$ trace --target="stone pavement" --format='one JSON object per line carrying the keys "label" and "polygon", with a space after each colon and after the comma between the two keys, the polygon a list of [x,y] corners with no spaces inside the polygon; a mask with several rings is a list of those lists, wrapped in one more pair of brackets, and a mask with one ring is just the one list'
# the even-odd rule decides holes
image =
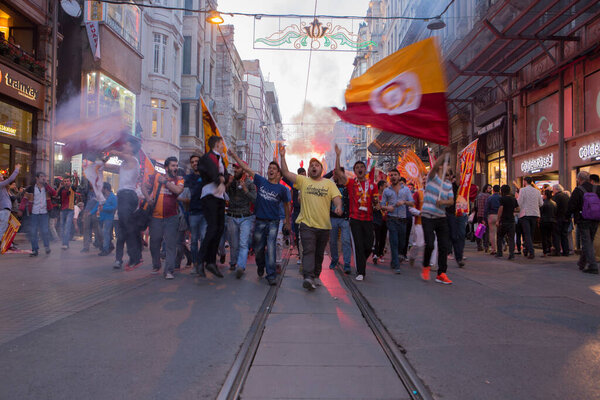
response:
{"label": "stone pavement", "polygon": [[288,266],[271,313],[268,318],[262,339],[241,396],[244,399],[409,399],[407,392],[343,283],[333,270],[324,269],[321,277],[324,286],[311,293],[302,288],[302,280],[295,263],[291,262]]}
{"label": "stone pavement", "polygon": [[[132,272],[112,271],[113,258],[79,253],[81,242],[75,242],[67,252],[56,248],[50,256],[41,255],[35,259],[21,254],[0,256],[0,269],[4,275],[0,285],[1,306],[0,327],[2,338],[0,345],[0,400],[41,399],[214,399],[218,393],[259,307],[269,289],[264,280],[257,280],[254,265],[249,265],[249,273],[240,281],[223,268],[224,278],[197,279],[182,271],[173,281],[165,281],[161,275],[151,275],[149,263]],[[143,258],[150,258],[146,250]]]}
{"label": "stone pavement", "polygon": [[600,276],[581,273],[575,264],[577,257],[537,258],[531,261],[517,255],[515,261],[501,260],[476,250],[468,243],[466,268],[458,269],[455,261],[449,260],[448,276],[455,282],[447,287],[432,281],[425,283],[419,279],[420,267],[403,264],[401,276],[393,274],[388,265],[372,265],[368,267],[367,278],[359,287],[397,342],[407,350],[406,356],[424,382],[438,399],[485,400],[518,399],[600,399],[600,330]]}

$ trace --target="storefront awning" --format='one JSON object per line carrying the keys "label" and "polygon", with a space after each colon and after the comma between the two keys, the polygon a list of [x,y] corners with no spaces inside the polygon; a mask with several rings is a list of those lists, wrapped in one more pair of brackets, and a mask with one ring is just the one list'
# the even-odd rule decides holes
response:
{"label": "storefront awning", "polygon": [[415,140],[410,137],[398,134],[382,131],[378,135],[373,142],[369,144],[368,149],[369,152],[374,155],[389,155],[398,154],[402,150]]}
{"label": "storefront awning", "polygon": [[[472,31],[453,48],[446,56],[448,87],[448,103],[457,111],[471,103],[481,89],[499,87],[506,97],[510,95],[506,90],[506,80],[515,76],[524,67],[537,57],[545,53],[554,64],[554,68],[549,68],[540,76],[534,76],[530,80],[544,79],[553,69],[560,68],[562,64],[558,57],[557,44],[563,42],[566,49],[573,46],[568,43],[586,40],[583,35],[573,36],[581,28],[600,17],[600,3],[596,0],[558,0],[514,1],[504,0],[493,5],[484,18],[476,23]],[[583,43],[578,47],[581,51],[598,44],[594,43]]]}

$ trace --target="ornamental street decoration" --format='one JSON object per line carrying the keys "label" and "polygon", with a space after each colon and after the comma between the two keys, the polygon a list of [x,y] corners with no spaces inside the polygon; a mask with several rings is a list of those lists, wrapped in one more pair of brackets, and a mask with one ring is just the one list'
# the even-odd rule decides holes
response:
{"label": "ornamental street decoration", "polygon": [[[254,18],[254,49],[261,49],[331,51],[342,51],[373,50],[377,45],[374,41],[365,40],[366,24],[358,24],[358,33],[354,33],[354,29],[357,24],[355,20],[340,20],[337,24],[332,21],[324,23],[317,18],[310,20],[301,20],[294,24],[292,18],[281,18],[277,19],[267,18],[262,19]],[[282,29],[283,21],[289,21]],[[275,33],[269,33],[274,29],[278,29]]]}

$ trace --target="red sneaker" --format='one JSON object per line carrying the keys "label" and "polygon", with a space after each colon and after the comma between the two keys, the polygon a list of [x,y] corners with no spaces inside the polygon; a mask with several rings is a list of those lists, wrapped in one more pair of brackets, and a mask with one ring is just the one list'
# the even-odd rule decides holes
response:
{"label": "red sneaker", "polygon": [[430,277],[430,268],[432,268],[428,266],[422,268],[421,277],[424,281],[429,281]]}
{"label": "red sneaker", "polygon": [[131,266],[129,262],[125,265],[124,270],[127,271],[132,271],[136,269],[142,265],[143,263],[143,259],[140,259],[136,264],[132,265]]}
{"label": "red sneaker", "polygon": [[444,284],[452,284],[452,282],[447,276],[445,273],[438,274],[435,280],[436,282]]}

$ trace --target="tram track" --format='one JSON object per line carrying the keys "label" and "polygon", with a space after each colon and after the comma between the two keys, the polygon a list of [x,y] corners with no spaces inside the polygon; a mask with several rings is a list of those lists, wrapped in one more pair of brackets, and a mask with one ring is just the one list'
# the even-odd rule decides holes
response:
{"label": "tram track", "polygon": [[231,368],[219,393],[216,398],[218,400],[234,400],[239,398],[253,361],[259,347],[261,338],[265,328],[267,319],[270,313],[283,279],[291,254],[289,248],[283,259],[281,270],[280,278],[275,286],[271,286],[257,313]]}
{"label": "tram track", "polygon": [[389,360],[402,383],[405,387],[412,400],[434,400],[430,391],[421,380],[412,366],[404,354],[405,351],[395,342],[387,329],[379,319],[368,301],[360,291],[350,276],[346,274],[338,267],[335,272],[340,276],[344,283],[351,293],[355,302],[359,308],[363,316]]}
{"label": "tram track", "polygon": [[[350,292],[363,317],[376,338],[398,377],[412,400],[434,400],[430,391],[421,380],[404,354],[404,350],[396,343],[371,306],[352,279],[337,267],[336,273],[340,276],[346,287]],[[279,289],[283,279],[279,279],[277,285],[271,287],[264,299],[244,340],[220,391],[216,398],[218,400],[236,400],[240,398],[245,382],[251,368],[255,356],[258,350],[268,317],[276,300]],[[291,252],[289,249],[283,260],[281,275],[283,278],[290,259]]]}

